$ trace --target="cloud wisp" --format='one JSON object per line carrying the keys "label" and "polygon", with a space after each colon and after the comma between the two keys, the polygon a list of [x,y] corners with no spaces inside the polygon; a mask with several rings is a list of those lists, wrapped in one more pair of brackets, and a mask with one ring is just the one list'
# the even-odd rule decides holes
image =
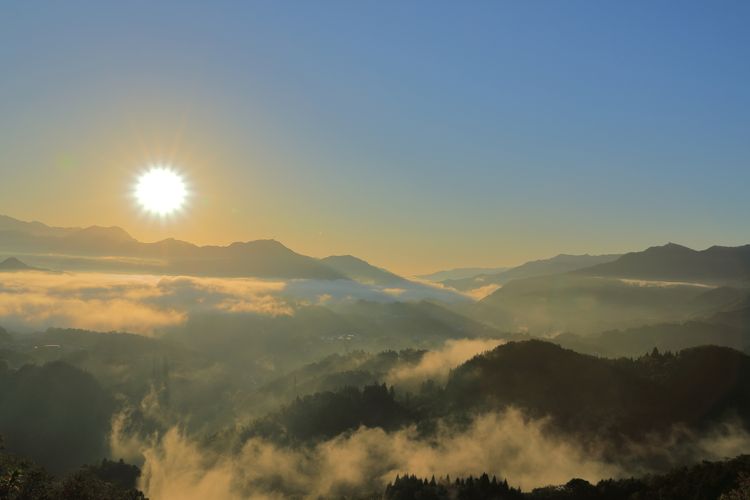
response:
{"label": "cloud wisp", "polygon": [[386,376],[387,383],[411,389],[417,388],[421,383],[429,379],[439,383],[445,382],[451,370],[475,356],[482,353],[493,349],[502,344],[503,340],[493,339],[447,339],[441,348],[426,352],[417,364],[400,366],[393,369]]}
{"label": "cloud wisp", "polygon": [[[296,448],[283,447],[259,438],[251,438],[235,454],[218,454],[203,447],[176,428],[172,428],[159,439],[152,439],[143,448],[144,464],[140,487],[150,498],[192,500],[206,497],[232,499],[249,498],[260,499],[342,497],[366,493],[378,494],[398,474],[415,474],[420,477],[445,476],[458,477],[486,473],[496,475],[525,490],[548,485],[563,484],[575,476],[593,482],[606,478],[630,477],[660,470],[659,466],[672,467],[705,459],[720,459],[747,448],[750,443],[750,435],[744,430],[728,423],[700,436],[683,430],[630,447],[610,458],[603,443],[582,444],[580,439],[563,436],[551,431],[549,419],[529,419],[520,411],[512,408],[503,412],[477,415],[467,427],[457,428],[441,423],[435,435],[426,440],[412,427],[389,433],[377,428],[363,428],[311,446]],[[666,445],[678,450],[659,462]],[[643,465],[654,462],[653,468]]]}
{"label": "cloud wisp", "polygon": [[454,477],[485,472],[505,477],[524,488],[564,482],[575,476],[594,480],[619,474],[619,468],[593,457],[573,442],[548,435],[545,420],[528,420],[517,410],[478,416],[468,428],[460,431],[444,426],[440,428],[436,437],[428,441],[420,438],[414,427],[391,433],[375,428],[364,428],[310,447],[286,448],[261,439],[253,438],[246,442],[239,453],[230,456],[212,454],[173,427],[162,438],[147,445],[142,453],[145,459],[140,486],[149,497],[167,500],[179,498],[188,500],[209,497],[230,499],[251,498],[309,498],[345,496],[365,491],[378,492],[398,474],[412,473],[425,477],[449,474]]}

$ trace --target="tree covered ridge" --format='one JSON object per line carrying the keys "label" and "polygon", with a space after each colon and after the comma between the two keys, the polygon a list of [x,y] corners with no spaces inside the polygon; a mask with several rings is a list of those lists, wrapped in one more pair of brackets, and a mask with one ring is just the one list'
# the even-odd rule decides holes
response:
{"label": "tree covered ridge", "polygon": [[462,499],[478,499],[519,500],[525,498],[520,489],[509,486],[507,480],[499,481],[495,475],[491,478],[485,473],[477,478],[470,476],[466,478],[457,478],[452,482],[450,476],[436,480],[433,475],[430,480],[419,478],[414,475],[397,476],[395,480],[386,486],[384,496],[385,500],[402,500],[423,499],[428,500],[451,499],[455,498]]}
{"label": "tree covered ridge", "polygon": [[92,375],[63,362],[56,361],[42,365],[26,365],[16,370],[9,370],[0,363],[0,430],[5,438],[5,444],[9,450],[27,456],[31,456],[55,473],[69,472],[84,463],[91,463],[106,455],[111,416],[115,408],[114,398],[103,389]]}
{"label": "tree covered ridge", "polygon": [[714,462],[704,462],[688,467],[683,467],[661,475],[653,475],[640,478],[606,479],[593,484],[583,479],[575,478],[563,485],[549,486],[525,492],[509,486],[507,480],[500,481],[485,474],[478,477],[457,478],[453,480],[447,477],[436,480],[434,476],[430,480],[410,475],[398,477],[386,487],[384,494],[385,500],[441,500],[445,499],[470,500],[686,500],[745,500],[750,498],[750,455],[743,455],[733,459]]}
{"label": "tree covered ridge", "polygon": [[119,461],[102,460],[98,465],[86,465],[64,476],[53,476],[44,467],[29,459],[6,453],[0,438],[0,498],[10,500],[147,500],[143,493],[135,488],[141,472],[138,467]]}
{"label": "tree covered ridge", "polygon": [[[717,422],[730,411],[739,416],[747,429],[748,417],[748,356],[730,349],[709,346],[689,349],[676,353],[654,351],[635,359],[604,359],[577,353],[543,341],[510,342],[473,358],[452,371],[446,384],[426,383],[415,394],[379,383],[319,392],[294,398],[286,406],[261,418],[246,432],[245,437],[259,436],[284,445],[295,445],[329,439],[364,426],[393,431],[408,425],[416,425],[419,439],[428,438],[434,423],[446,419],[450,425],[470,422],[470,417],[512,406],[521,408],[531,419],[542,414],[564,429],[581,431],[575,437],[629,431],[634,433],[654,428],[654,424],[685,424],[698,428]],[[40,417],[57,408],[62,398],[78,402],[68,410],[95,413],[87,430],[92,447],[85,452],[96,458],[75,458],[75,446],[65,442],[67,433],[56,431],[50,435],[67,454],[62,461],[75,466],[100,460],[98,450],[107,431],[113,402],[89,374],[59,361],[42,366],[27,366],[16,370],[0,369],[0,384],[4,405],[0,407],[0,423],[12,428],[29,422],[17,409],[24,408]],[[402,357],[397,353],[387,353],[369,361],[372,371],[381,373],[394,364],[388,359]],[[168,364],[161,363],[152,377],[156,381],[166,376]],[[73,468],[54,472],[64,479],[50,479],[58,488]],[[326,381],[331,372],[327,367],[312,375]],[[30,456],[42,463],[41,457],[8,446],[15,452]],[[296,389],[297,379],[293,377],[285,382]],[[85,477],[79,481],[85,486],[94,481]],[[48,425],[43,421],[26,429]],[[18,431],[13,438],[25,435]],[[653,403],[659,397],[665,401]]]}
{"label": "tree covered ridge", "polygon": [[336,391],[325,391],[298,398],[278,411],[256,421],[244,434],[245,439],[255,435],[272,439],[278,442],[292,443],[314,439],[326,439],[334,437],[346,431],[356,429],[361,426],[370,427],[380,427],[386,430],[393,430],[413,421],[414,417],[406,406],[396,400],[394,388],[381,384],[371,384],[361,388],[346,386]]}
{"label": "tree covered ridge", "polygon": [[518,408],[531,418],[551,417],[551,425],[562,431],[588,438],[605,438],[612,443],[620,439],[637,440],[647,433],[668,433],[677,426],[699,431],[729,420],[747,427],[750,422],[750,356],[728,348],[708,346],[687,349],[677,353],[653,351],[638,358],[607,359],[578,353],[544,341],[530,340],[508,343],[471,359],[453,370],[444,386],[427,379],[415,393],[375,383],[361,388],[346,386],[296,398],[280,409],[256,420],[244,433],[244,437],[259,436],[287,444],[329,438],[362,426],[392,430],[409,425],[417,425],[421,431],[429,432],[440,419],[466,423],[475,415],[503,410],[510,407]]}
{"label": "tree covered ridge", "polygon": [[656,350],[638,358],[605,359],[578,353],[544,341],[531,340],[520,342],[510,342],[484,354],[475,357],[453,371],[440,397],[445,401],[445,412],[492,410],[512,405],[521,408],[531,416],[552,416],[558,425],[566,430],[637,436],[645,432],[666,430],[678,423],[693,427],[701,427],[730,416],[737,417],[746,425],[750,420],[750,357],[730,348],[711,346],[689,348],[676,353],[661,353]]}

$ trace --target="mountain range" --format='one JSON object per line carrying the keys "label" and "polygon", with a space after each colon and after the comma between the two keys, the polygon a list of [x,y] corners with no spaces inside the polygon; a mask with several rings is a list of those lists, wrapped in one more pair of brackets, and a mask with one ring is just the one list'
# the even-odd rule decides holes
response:
{"label": "mountain range", "polygon": [[740,289],[717,289],[700,285],[684,284],[664,286],[634,283],[615,278],[609,278],[571,273],[553,275],[522,279],[512,281],[478,302],[470,305],[466,314],[489,323],[504,331],[527,331],[536,335],[550,335],[566,332],[574,332],[580,334],[591,334],[613,329],[631,328],[643,325],[690,320],[716,313],[734,305],[748,293]]}
{"label": "mountain range", "polygon": [[427,281],[440,282],[447,280],[457,280],[475,277],[481,275],[487,275],[500,273],[509,269],[507,266],[505,267],[465,267],[439,271],[427,274],[418,275],[415,277]]}
{"label": "mountain range", "polygon": [[603,255],[573,255],[561,254],[551,258],[532,261],[523,264],[519,266],[496,273],[476,275],[458,279],[447,279],[440,281],[443,285],[457,290],[466,291],[494,285],[501,286],[513,280],[562,273],[613,261],[619,258],[619,254]]}
{"label": "mountain range", "polygon": [[119,227],[56,228],[37,222],[24,222],[5,216],[0,216],[0,253],[25,255],[26,260],[51,263],[58,269],[145,272],[233,277],[253,276],[262,278],[319,279],[327,280],[347,279],[385,286],[393,286],[411,282],[353,256],[333,256],[321,260],[296,253],[275,240],[261,240],[233,243],[227,246],[199,246],[172,238],[152,243],[140,242]]}
{"label": "mountain range", "polygon": [[[506,331],[527,331],[537,335],[552,335],[571,332],[581,335],[597,334],[609,330],[629,330],[627,337],[638,336],[633,329],[655,325],[672,324],[666,331],[680,331],[683,337],[675,344],[673,335],[664,341],[666,345],[685,345],[686,339],[709,341],[708,332],[728,329],[700,326],[706,319],[718,314],[728,314],[747,306],[750,295],[750,280],[747,273],[750,266],[750,246],[730,247],[712,247],[706,250],[698,251],[670,243],[666,245],[626,254],[611,261],[569,271],[513,279],[468,308],[464,313]],[[610,336],[588,349],[602,353],[623,353],[628,351]],[[748,340],[737,332],[725,332],[723,344],[744,349]],[[636,341],[628,338],[629,348],[650,343]]]}
{"label": "mountain range", "polygon": [[[48,226],[40,222],[26,222],[0,215],[0,257],[18,256],[30,266],[67,270],[117,271],[226,277],[244,277],[333,280],[346,279],[386,288],[418,287],[423,286],[351,255],[333,256],[319,259],[297,253],[275,240],[236,242],[226,246],[201,246],[171,238],[151,243],[140,242],[120,227],[61,228]],[[601,255],[558,255],[549,259],[532,261],[503,271],[440,281],[441,286],[465,292],[484,287],[495,288],[530,279],[571,274],[567,281],[589,277],[632,280],[682,282],[743,287],[750,287],[750,245],[735,247],[714,246],[701,251],[671,243],[649,248],[641,252]],[[431,274],[426,277],[464,276],[472,272],[471,267]],[[508,293],[497,290],[490,302]]]}
{"label": "mountain range", "polygon": [[719,284],[750,285],[750,244],[737,247],[715,246],[699,251],[673,243],[660,246],[651,247],[641,252],[628,253],[615,260],[579,269],[578,273],[583,275],[613,277],[642,280],[657,280],[683,282],[696,282],[710,284]]}
{"label": "mountain range", "polygon": [[[697,283],[715,285],[750,286],[750,244],[736,247],[714,246],[704,250],[694,250],[672,242],[665,245],[651,247],[643,251],[624,254],[592,255],[573,255],[561,254],[551,258],[527,262],[519,266],[496,273],[480,273],[459,278],[437,279],[442,285],[463,291],[468,291],[492,285],[501,286],[515,280],[565,273],[574,272],[581,275],[638,280]],[[431,276],[443,277],[442,273],[435,273]]]}

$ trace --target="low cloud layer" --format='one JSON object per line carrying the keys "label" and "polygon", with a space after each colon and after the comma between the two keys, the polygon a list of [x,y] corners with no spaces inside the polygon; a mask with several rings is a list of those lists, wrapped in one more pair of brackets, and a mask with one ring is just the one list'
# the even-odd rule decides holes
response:
{"label": "low cloud layer", "polygon": [[490,295],[496,291],[501,288],[501,285],[495,284],[489,284],[484,286],[483,286],[470,290],[464,293],[476,300],[480,300]]}
{"label": "low cloud layer", "polygon": [[364,300],[387,302],[398,300],[417,300],[432,296],[448,299],[455,296],[443,290],[418,285],[414,287],[395,290],[376,286],[365,285],[349,280],[266,280],[247,278],[220,278],[97,273],[62,273],[19,272],[15,273],[0,273],[0,325],[17,330],[35,330],[50,327],[77,328],[99,331],[124,331],[149,335],[160,332],[169,327],[184,323],[192,314],[218,312],[242,314],[292,315],[296,306],[343,303]]}
{"label": "low cloud layer", "polygon": [[671,448],[667,462],[660,465],[670,467],[703,459],[719,459],[739,453],[750,445],[750,435],[745,431],[728,424],[700,437],[685,431],[677,431],[670,437],[653,440],[617,454],[615,459],[605,459],[604,446],[583,446],[578,439],[562,437],[550,431],[548,419],[528,420],[519,410],[509,409],[503,413],[479,415],[467,428],[460,430],[442,425],[433,439],[425,440],[412,428],[390,433],[377,429],[363,429],[305,448],[285,448],[261,439],[251,439],[234,455],[217,455],[201,447],[175,428],[143,448],[145,460],[140,486],[149,497],[163,500],[213,498],[237,499],[250,498],[256,499],[342,497],[369,492],[378,493],[398,474],[410,473],[422,477],[450,475],[454,477],[487,473],[496,475],[525,490],[553,484],[562,484],[575,477],[595,482],[603,478],[629,477],[659,470],[657,465],[650,469],[642,464],[656,462],[666,446]]}
{"label": "low cloud layer", "polygon": [[219,311],[279,315],[292,313],[291,307],[276,295],[284,289],[284,283],[255,280],[240,280],[200,278],[165,278],[147,275],[73,274],[51,274],[32,272],[0,274],[0,321],[8,328],[22,330],[56,327],[79,328],[100,331],[125,331],[144,334],[152,334],[165,328],[183,323],[192,312]]}
{"label": "low cloud layer", "polygon": [[590,456],[571,441],[550,437],[545,431],[545,420],[528,421],[516,409],[500,414],[489,414],[476,418],[469,428],[461,432],[445,427],[439,430],[437,438],[428,442],[419,438],[414,427],[389,434],[380,429],[360,429],[352,434],[338,437],[309,448],[295,449],[283,448],[261,439],[250,439],[235,456],[212,456],[174,428],[144,450],[145,462],[140,486],[149,497],[162,500],[212,498],[308,498],[345,496],[364,491],[380,492],[397,474],[410,473],[428,477],[449,474],[454,477],[485,472],[505,477],[524,488],[564,482],[574,476],[594,480],[619,474],[618,468]]}
{"label": "low cloud layer", "polygon": [[431,379],[439,383],[444,382],[452,369],[479,354],[493,349],[504,342],[497,339],[462,339],[456,340],[448,339],[440,349],[427,352],[416,365],[402,366],[391,371],[386,377],[387,383],[413,388],[426,380]]}

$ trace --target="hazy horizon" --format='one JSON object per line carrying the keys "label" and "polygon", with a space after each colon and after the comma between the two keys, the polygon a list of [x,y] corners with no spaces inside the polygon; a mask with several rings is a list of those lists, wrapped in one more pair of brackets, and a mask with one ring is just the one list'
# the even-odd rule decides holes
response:
{"label": "hazy horizon", "polygon": [[[502,262],[477,263],[473,261],[463,262],[459,265],[432,268],[428,268],[415,272],[388,267],[365,256],[344,251],[337,254],[306,254],[278,239],[269,237],[250,240],[229,239],[221,242],[209,241],[203,241],[179,240],[200,246],[224,246],[239,242],[249,242],[263,240],[272,240],[277,241],[291,250],[301,254],[320,259],[332,256],[352,256],[364,260],[370,264],[389,270],[406,277],[415,277],[422,275],[461,269],[485,268],[489,269],[496,268],[503,268],[508,269],[533,261],[549,259],[559,255],[595,255],[622,254],[640,251],[653,246],[660,246],[670,243],[674,243],[697,250],[703,250],[712,246],[741,246],[749,243],[746,242],[735,245],[723,245],[719,243],[713,243],[705,247],[691,247],[678,242],[670,241],[656,242],[645,247],[635,247],[624,250],[620,248],[605,252],[596,252],[585,250],[578,253],[562,251],[553,251],[553,253],[541,254],[530,257],[523,257],[519,260]],[[128,228],[114,225],[96,224],[66,225],[52,225],[40,220],[22,220],[7,214],[0,214],[2,216],[30,223],[40,223],[50,227],[67,229],[76,228],[85,229],[91,227],[100,227],[105,228],[116,227],[123,230],[138,241],[144,243],[155,243],[171,239],[180,239],[168,234],[151,240],[137,238]],[[13,251],[7,252],[10,256]]]}
{"label": "hazy horizon", "polygon": [[[3,182],[3,213],[56,225],[118,225],[143,241],[173,237],[204,244],[274,238],[309,256],[354,254],[405,275],[467,265],[498,266],[563,253],[612,253],[673,241],[697,248],[744,243],[750,206],[744,188],[750,180],[747,118],[750,114],[747,58],[747,4],[732,1],[721,10],[695,1],[673,6],[639,2],[604,6],[581,2],[546,4],[477,2],[470,7],[447,3],[420,4],[335,3],[329,8],[300,3],[289,9],[266,3],[235,5],[162,2],[110,5],[80,1],[36,6],[17,1],[8,5],[0,22],[0,62],[5,66],[0,141]],[[155,162],[170,163],[185,176],[193,195],[182,212],[165,222],[141,215],[129,195],[139,173]]]}

